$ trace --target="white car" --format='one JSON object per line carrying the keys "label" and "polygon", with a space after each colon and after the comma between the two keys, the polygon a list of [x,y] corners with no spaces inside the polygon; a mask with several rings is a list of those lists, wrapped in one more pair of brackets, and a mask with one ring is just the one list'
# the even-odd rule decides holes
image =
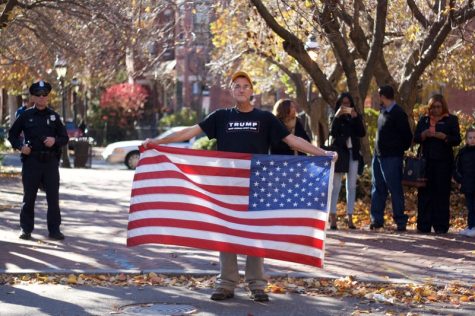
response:
{"label": "white car", "polygon": [[[143,143],[143,140],[131,140],[129,141],[123,141],[112,143],[107,146],[102,153],[102,157],[109,163],[124,163],[130,169],[135,169],[138,163],[140,154],[138,147]],[[167,146],[177,147],[182,148],[191,148],[195,140],[195,137],[187,141],[167,144]],[[186,126],[177,126],[170,129],[158,136],[156,139],[160,139],[165,137],[173,133],[181,130],[188,127]]]}

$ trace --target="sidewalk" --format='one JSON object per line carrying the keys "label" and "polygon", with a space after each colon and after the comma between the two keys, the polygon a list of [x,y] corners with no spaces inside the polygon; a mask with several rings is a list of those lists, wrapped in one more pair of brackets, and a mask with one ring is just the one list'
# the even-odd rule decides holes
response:
{"label": "sidewalk", "polygon": [[[147,245],[130,248],[125,247],[130,187],[134,172],[122,170],[61,169],[61,205],[63,220],[62,228],[67,237],[64,242],[55,242],[48,240],[45,219],[46,202],[43,193],[39,193],[33,242],[18,239],[18,214],[22,194],[21,179],[2,179],[0,193],[2,220],[0,231],[0,272],[15,273],[36,271],[53,272],[83,272],[154,271],[164,273],[188,273],[205,274],[218,272],[218,256],[216,252],[175,246],[157,245]],[[325,270],[303,265],[275,260],[266,260],[267,272],[271,275],[300,275],[331,278],[351,275],[361,280],[401,282],[425,282],[429,279],[435,282],[459,281],[473,283],[475,272],[475,240],[452,233],[445,235],[421,235],[411,231],[405,233],[338,230],[327,232]]]}
{"label": "sidewalk", "polygon": [[[136,273],[153,271],[162,274],[215,274],[219,272],[218,253],[212,251],[164,245],[148,245],[129,248],[125,247],[130,189],[133,173],[127,170],[61,169],[61,187],[60,191],[63,222],[62,229],[67,239],[63,242],[48,241],[45,219],[46,204],[44,194],[40,192],[37,199],[36,224],[32,242],[18,239],[18,215],[22,193],[21,178],[0,178],[0,273],[112,273],[125,272]],[[405,233],[385,232],[374,232],[359,229],[327,232],[325,268],[321,269],[299,264],[266,259],[266,271],[269,276],[294,276],[328,278],[337,278],[352,275],[359,281],[375,281],[401,283],[427,283],[444,284],[455,281],[473,285],[475,273],[475,240],[452,233],[445,235],[421,235],[411,231]],[[46,285],[41,291],[48,293],[49,289]],[[242,269],[244,256],[239,258]],[[121,295],[130,290],[125,289]]]}

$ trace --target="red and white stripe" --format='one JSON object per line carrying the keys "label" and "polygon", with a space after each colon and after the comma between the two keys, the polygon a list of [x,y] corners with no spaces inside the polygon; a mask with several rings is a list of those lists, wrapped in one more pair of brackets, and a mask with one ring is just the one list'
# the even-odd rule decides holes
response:
{"label": "red and white stripe", "polygon": [[326,212],[301,209],[281,210],[248,211],[250,167],[252,155],[211,151],[194,150],[159,146],[143,151],[135,174],[132,190],[128,230],[127,246],[151,243],[170,244],[252,255],[308,264],[319,267],[323,266]]}

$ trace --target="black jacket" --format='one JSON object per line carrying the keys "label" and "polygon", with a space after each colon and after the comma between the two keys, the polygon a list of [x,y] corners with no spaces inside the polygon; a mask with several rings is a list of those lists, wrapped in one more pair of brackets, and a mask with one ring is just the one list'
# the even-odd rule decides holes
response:
{"label": "black jacket", "polygon": [[[275,144],[271,144],[270,150],[271,154],[286,155],[294,155],[294,150],[289,147],[285,142],[281,141]],[[305,130],[299,119],[297,117],[296,121],[295,130],[294,136],[300,137],[310,142],[310,139]],[[298,152],[299,155],[307,155],[304,153]]]}
{"label": "black jacket", "polygon": [[351,150],[353,160],[359,160],[361,157],[360,151],[361,147],[361,143],[360,138],[365,136],[366,132],[361,116],[359,115],[354,118],[348,115],[342,115],[333,119],[331,125],[330,134],[333,139],[332,144],[337,150],[339,156],[335,166],[335,172],[348,172],[349,168],[349,155],[343,152],[349,150],[347,147],[347,139],[351,138],[352,147]]}
{"label": "black jacket", "polygon": [[459,152],[456,158],[454,179],[461,184],[461,191],[465,193],[471,193],[475,192],[475,146],[464,146]]}
{"label": "black jacket", "polygon": [[447,135],[447,140],[442,140],[434,137],[426,138],[423,142],[421,135],[423,131],[427,130],[430,126],[430,120],[429,116],[423,116],[419,121],[417,125],[414,137],[414,142],[422,144],[422,154],[426,159],[443,160],[453,162],[453,146],[459,145],[461,141],[458,119],[455,115],[449,115],[438,121],[435,127],[436,132],[441,132]]}
{"label": "black jacket", "polygon": [[412,134],[407,115],[401,107],[396,104],[389,112],[382,110],[378,118],[378,128],[375,143],[375,155],[383,157],[392,157],[397,156],[402,157],[405,151],[410,147],[412,140]]}
{"label": "black jacket", "polygon": [[[60,152],[61,148],[66,145],[69,139],[65,127],[61,121],[60,117],[56,112],[49,108],[40,111],[36,107],[32,107],[21,114],[15,121],[9,131],[8,138],[13,148],[20,150],[23,145],[23,140],[20,136],[22,131],[24,134],[24,142],[30,145],[33,152],[46,151],[51,151]],[[43,142],[46,137],[55,137],[55,144],[50,148],[46,147]]]}

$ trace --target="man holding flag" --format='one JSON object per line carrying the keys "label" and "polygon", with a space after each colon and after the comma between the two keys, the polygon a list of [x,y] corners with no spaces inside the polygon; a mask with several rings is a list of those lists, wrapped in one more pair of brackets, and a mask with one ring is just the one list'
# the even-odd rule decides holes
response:
{"label": "man holding flag", "polygon": [[[143,144],[145,149],[150,148],[157,145],[184,141],[196,136],[203,132],[211,139],[216,138],[218,151],[251,154],[268,154],[271,143],[276,143],[282,140],[296,150],[317,156],[330,156],[334,161],[338,158],[335,152],[326,151],[311,144],[305,140],[289,133],[285,127],[272,113],[254,108],[250,101],[253,94],[253,84],[249,75],[242,71],[238,71],[231,77],[231,89],[233,98],[235,102],[235,107],[217,110],[210,114],[200,123],[180,131],[162,139],[146,139]],[[211,295],[211,300],[225,300],[233,297],[235,288],[239,281],[239,277],[236,253],[220,251],[220,274],[217,279],[215,291]],[[245,277],[251,292],[250,296],[253,301],[264,302],[269,300],[268,295],[264,292],[267,282],[264,275],[263,262],[263,257],[247,255]]]}

